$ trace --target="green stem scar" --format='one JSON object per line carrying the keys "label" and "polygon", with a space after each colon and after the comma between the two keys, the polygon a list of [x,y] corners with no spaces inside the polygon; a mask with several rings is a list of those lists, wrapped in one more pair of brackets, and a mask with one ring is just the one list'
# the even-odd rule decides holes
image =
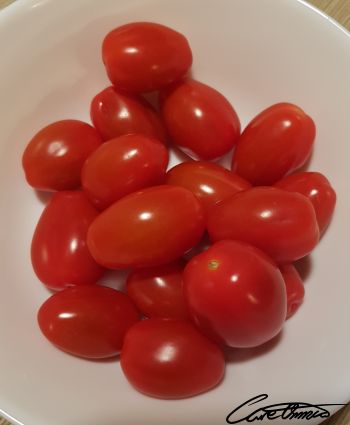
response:
{"label": "green stem scar", "polygon": [[215,260],[210,260],[212,261],[209,261],[208,265],[208,269],[211,270],[216,270],[219,266],[219,261]]}

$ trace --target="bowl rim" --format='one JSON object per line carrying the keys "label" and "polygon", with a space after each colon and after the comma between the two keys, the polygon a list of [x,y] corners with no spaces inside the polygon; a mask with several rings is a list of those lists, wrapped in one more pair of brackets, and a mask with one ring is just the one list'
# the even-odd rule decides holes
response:
{"label": "bowl rim", "polygon": [[[12,0],[12,3],[11,3],[0,10],[0,23],[5,20],[11,18],[18,13],[23,13],[26,7],[30,9],[36,7],[40,5],[44,5],[52,0],[46,0],[42,1],[38,0]],[[292,0],[297,2],[316,13],[328,21],[332,24],[348,37],[350,37],[350,30],[346,29],[343,25],[323,11],[318,7],[310,3],[306,0]]]}
{"label": "bowl rim", "polygon": [[[25,19],[28,12],[33,8],[40,6],[44,7],[48,4],[52,2],[52,0],[14,0],[9,4],[0,9],[0,25],[12,19],[15,19],[22,14],[22,18]],[[337,29],[343,33],[345,37],[350,38],[350,31],[346,28],[334,18],[333,18],[316,6],[310,3],[306,0],[292,0],[295,1],[307,9],[312,11],[328,22]],[[7,411],[3,410],[0,405],[0,420],[3,419],[10,421],[14,425],[25,425],[25,424],[13,416]],[[341,405],[333,412],[335,413],[343,406]]]}

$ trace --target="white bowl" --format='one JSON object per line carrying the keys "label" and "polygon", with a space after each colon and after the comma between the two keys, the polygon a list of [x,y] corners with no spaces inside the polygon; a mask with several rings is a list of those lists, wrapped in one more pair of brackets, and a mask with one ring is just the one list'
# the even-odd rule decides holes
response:
{"label": "white bowl", "polygon": [[[261,393],[269,393],[269,404],[294,400],[312,403],[346,403],[350,398],[350,340],[347,336],[350,317],[349,253],[350,205],[350,127],[349,122],[350,100],[350,35],[327,17],[301,1],[283,0],[123,0],[18,0],[0,13],[0,300],[0,412],[17,424],[32,425],[166,425],[224,425],[227,413],[246,400]],[[116,361],[94,362],[78,359],[57,350],[42,337],[36,324],[36,311],[49,294],[38,281],[32,270],[29,254],[31,236],[44,204],[25,183],[20,160],[25,145],[36,130],[53,121],[66,118],[89,119],[89,100],[108,83],[101,60],[100,47],[103,36],[112,28],[127,22],[142,20],[160,22],[181,31],[189,38],[194,54],[194,76],[222,91],[233,103],[244,124],[263,108],[280,101],[294,102],[306,110],[316,121],[318,132],[315,151],[310,168],[326,173],[338,192],[338,204],[332,225],[312,256],[312,267],[306,282],[306,300],[298,314],[287,323],[279,342],[254,350],[236,351],[228,365],[224,382],[214,390],[200,396],[180,401],[163,401],[142,396],[128,385]]]}

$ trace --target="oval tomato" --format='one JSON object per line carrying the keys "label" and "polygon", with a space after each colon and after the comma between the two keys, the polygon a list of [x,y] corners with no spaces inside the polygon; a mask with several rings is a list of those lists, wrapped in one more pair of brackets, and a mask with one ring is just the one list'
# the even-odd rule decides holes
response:
{"label": "oval tomato", "polygon": [[102,50],[103,60],[109,78],[113,84],[122,89],[132,92],[147,92],[157,90],[181,78],[190,69],[192,62],[192,53],[187,40],[183,35],[163,25],[147,22],[139,22],[121,26],[108,33],[103,42]]}
{"label": "oval tomato", "polygon": [[289,173],[301,167],[307,160],[311,154],[316,131],[314,122],[305,112],[295,105],[287,103],[278,103],[264,110],[249,123],[241,135],[234,153],[232,164],[232,170],[255,185],[271,185]]}
{"label": "oval tomato", "polygon": [[240,132],[240,123],[237,115],[234,109],[225,97],[213,88],[194,80],[187,80],[166,89],[161,95],[162,113],[166,128],[175,144],[186,153],[197,159],[210,160],[220,157],[230,151],[238,140]]}
{"label": "oval tomato", "polygon": [[328,225],[332,216],[336,202],[336,194],[330,183],[326,177],[320,173],[316,172],[303,172],[288,176],[276,183],[275,186],[285,190],[300,193],[308,197],[314,207],[321,235],[324,232]]}
{"label": "oval tomato", "polygon": [[302,280],[299,274],[293,264],[287,264],[280,266],[280,270],[282,274],[285,284],[286,288],[287,300],[287,310],[286,319],[287,319],[294,315],[299,308],[303,301],[305,292],[304,285]]}
{"label": "oval tomato", "polygon": [[191,323],[174,320],[150,319],[138,323],[130,329],[126,335],[121,355],[121,367],[128,381],[139,391],[153,397],[169,399],[188,397],[207,391],[217,385],[223,377],[225,368],[225,363],[223,354],[219,347],[196,330]]}
{"label": "oval tomato", "polygon": [[319,231],[314,210],[311,203],[305,196],[271,187],[256,187],[239,193],[215,205],[209,210],[207,226],[210,237],[212,241],[231,239],[247,242],[263,250],[275,260],[280,263],[292,262],[308,254],[317,244],[319,237]]}
{"label": "oval tomato", "polygon": [[86,239],[88,228],[94,219],[98,216],[98,212],[90,203],[83,192],[71,192],[67,191],[54,194],[42,214],[36,227],[33,237],[31,248],[31,257],[34,270],[39,279],[48,287],[55,290],[59,290],[72,285],[84,285],[96,283],[103,273],[103,268],[94,261],[86,245]]}
{"label": "oval tomato", "polygon": [[209,336],[231,347],[251,347],[259,345],[274,337],[281,330],[286,314],[286,296],[285,287],[282,276],[277,266],[266,254],[254,247],[244,243],[233,241],[222,241],[213,245],[206,251],[191,259],[184,270],[184,290],[190,313],[197,326]]}
{"label": "oval tomato", "polygon": [[183,257],[184,260],[188,262],[192,257],[201,253],[206,250],[211,246],[211,242],[208,233],[206,232],[200,242],[195,245],[191,250],[187,251]]}
{"label": "oval tomato", "polygon": [[166,265],[135,270],[128,275],[126,287],[127,293],[141,312],[148,317],[168,318],[184,320],[188,319],[188,313],[183,294],[183,281],[182,276],[184,265],[184,261],[178,261]]}
{"label": "oval tomato", "polygon": [[157,140],[141,135],[126,135],[111,140],[101,145],[87,160],[84,165],[82,172],[82,182],[83,188],[88,197],[98,208],[103,209],[124,196],[146,187],[163,183],[168,162],[168,154],[167,150],[163,144]]}
{"label": "oval tomato", "polygon": [[169,170],[166,177],[166,183],[183,187],[191,191],[201,203],[205,211],[212,205],[226,198],[231,196],[240,191],[250,188],[250,184],[239,176],[214,163],[202,161],[188,161],[177,165]]}
{"label": "oval tomato", "polygon": [[121,349],[126,331],[139,320],[139,313],[135,307],[126,295],[113,289],[96,285],[66,289],[50,297],[40,308],[38,314],[38,321],[41,331],[49,341],[59,348],[74,355],[89,358],[104,358],[118,355]]}
{"label": "oval tomato", "polygon": [[90,112],[93,124],[102,136],[105,141],[126,134],[140,134],[163,141],[165,140],[165,132],[159,117],[154,109],[146,100],[141,97],[123,92],[112,87],[108,87],[96,95],[92,100]]}
{"label": "oval tomato", "polygon": [[88,234],[87,240],[90,251],[97,262],[105,267],[117,269],[152,266],[164,264],[172,261],[181,256],[200,241],[205,229],[203,213],[201,206],[196,198],[190,191],[179,187],[163,185],[143,190],[124,197],[99,215],[91,225]]}
{"label": "oval tomato", "polygon": [[99,147],[102,141],[101,137],[93,127],[86,123],[76,120],[63,120],[51,124],[40,130],[32,139],[27,146],[23,155],[22,162],[27,182],[33,187],[37,189],[51,191],[77,189],[80,185],[80,175],[82,167],[86,159],[93,151]]}

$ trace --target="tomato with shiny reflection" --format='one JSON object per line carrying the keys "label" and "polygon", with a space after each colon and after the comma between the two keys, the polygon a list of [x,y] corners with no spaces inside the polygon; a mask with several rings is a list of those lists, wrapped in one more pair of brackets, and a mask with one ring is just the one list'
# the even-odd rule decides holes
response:
{"label": "tomato with shiny reflection", "polygon": [[124,135],[106,142],[99,147],[85,162],[82,172],[82,183],[84,191],[97,208],[102,209],[107,207],[124,196],[141,189],[151,186],[163,183],[168,162],[168,153],[166,148],[160,141],[141,135]]}
{"label": "tomato with shiny reflection", "polygon": [[155,110],[146,100],[139,96],[124,92],[113,87],[108,87],[96,95],[92,100],[90,109],[91,119],[94,125],[105,141],[126,134],[140,134],[157,139],[163,142],[166,138],[163,125]]}
{"label": "tomato with shiny reflection", "polygon": [[287,319],[293,316],[299,308],[303,301],[305,293],[304,285],[302,280],[297,270],[293,264],[288,264],[280,266],[280,270],[282,274],[285,284],[286,288],[287,300],[287,310],[286,319]]}
{"label": "tomato with shiny reflection", "polygon": [[314,207],[321,235],[325,231],[331,219],[336,203],[336,194],[330,183],[326,177],[320,173],[316,172],[304,172],[291,175],[286,177],[275,184],[275,187],[294,192],[300,193],[308,197]]}
{"label": "tomato with shiny reflection", "polygon": [[289,103],[278,103],[264,110],[251,121],[244,130],[237,144],[232,161],[232,170],[255,185],[270,185],[275,183],[283,177],[304,165],[311,154],[315,137],[316,129],[313,120],[301,109],[297,106]]}
{"label": "tomato with shiny reflection", "polygon": [[92,257],[86,245],[86,237],[89,226],[98,215],[98,211],[92,206],[83,192],[79,191],[63,191],[54,194],[42,214],[36,227],[31,244],[31,257],[34,270],[39,279],[48,287],[55,290],[61,290],[68,286],[95,284],[103,274],[104,270]]}
{"label": "tomato with shiny reflection", "polygon": [[183,187],[193,192],[201,203],[205,211],[211,206],[220,201],[235,194],[240,191],[250,188],[251,184],[243,179],[239,176],[214,163],[202,161],[188,161],[177,165],[169,170],[166,177],[166,183]]}
{"label": "tomato with shiny reflection", "polygon": [[229,152],[237,142],[240,134],[240,124],[239,119],[234,109],[227,99],[220,93],[216,90],[202,83],[192,80],[185,80],[166,89],[161,94],[161,107],[163,119],[167,130],[175,144],[186,153],[196,159],[211,160],[218,158]]}
{"label": "tomato with shiny reflection", "polygon": [[138,323],[129,330],[126,335],[121,355],[121,367],[130,384],[139,391],[149,396],[166,399],[176,399],[193,396],[209,390],[218,384],[223,379],[225,364],[223,353],[218,346],[203,335],[190,323],[176,320],[150,319]]}
{"label": "tomato with shiny reflection", "polygon": [[282,328],[286,315],[286,291],[282,276],[277,266],[266,254],[254,247],[245,243],[234,241],[220,241],[211,246],[208,250],[191,259],[184,270],[184,290],[191,316],[198,327],[210,337],[231,347],[253,347],[264,343],[278,334]]}
{"label": "tomato with shiny reflection", "polygon": [[108,33],[103,41],[102,50],[103,61],[109,78],[113,84],[119,88],[132,92],[148,92],[158,90],[176,81],[185,75],[191,66],[192,62],[192,53],[187,40],[182,34],[166,26],[149,22],[137,22],[121,26]]}
{"label": "tomato with shiny reflection", "polygon": [[50,191],[67,190],[76,189],[80,187],[80,176],[82,167],[87,157],[95,150],[99,147],[102,142],[101,135],[91,126],[84,122],[76,120],[63,120],[51,124],[43,128],[31,139],[24,152],[22,159],[23,167],[27,181],[31,186],[37,189]]}
{"label": "tomato with shiny reflection", "polygon": [[133,270],[128,276],[127,280],[126,289],[127,293],[141,312],[148,317],[167,318],[185,320],[189,318],[186,304],[183,293],[183,282],[182,275],[185,264],[184,261],[178,260],[178,261],[161,266],[144,268],[144,269]]}
{"label": "tomato with shiny reflection", "polygon": [[279,263],[287,263],[292,262],[309,254],[316,245],[319,239],[319,231],[314,209],[310,201],[303,195],[272,187],[256,187],[239,193],[216,204],[209,210],[207,224],[209,235],[212,241],[230,239],[243,241],[251,244],[264,251]]}
{"label": "tomato with shiny reflection", "polygon": [[163,185],[145,189],[122,198],[100,214],[91,225],[88,232],[87,242],[91,253],[98,263],[108,268],[117,269],[154,266],[170,262],[178,258],[200,241],[204,233],[205,227],[203,210],[199,202],[191,192],[183,188],[167,185]]}
{"label": "tomato with shiny reflection", "polygon": [[135,306],[125,294],[107,287],[95,285],[82,287],[68,288],[50,297],[40,308],[38,314],[38,321],[41,331],[49,341],[62,350],[74,355],[94,359],[111,357],[120,353],[125,335],[128,329],[139,320],[139,314]]}

